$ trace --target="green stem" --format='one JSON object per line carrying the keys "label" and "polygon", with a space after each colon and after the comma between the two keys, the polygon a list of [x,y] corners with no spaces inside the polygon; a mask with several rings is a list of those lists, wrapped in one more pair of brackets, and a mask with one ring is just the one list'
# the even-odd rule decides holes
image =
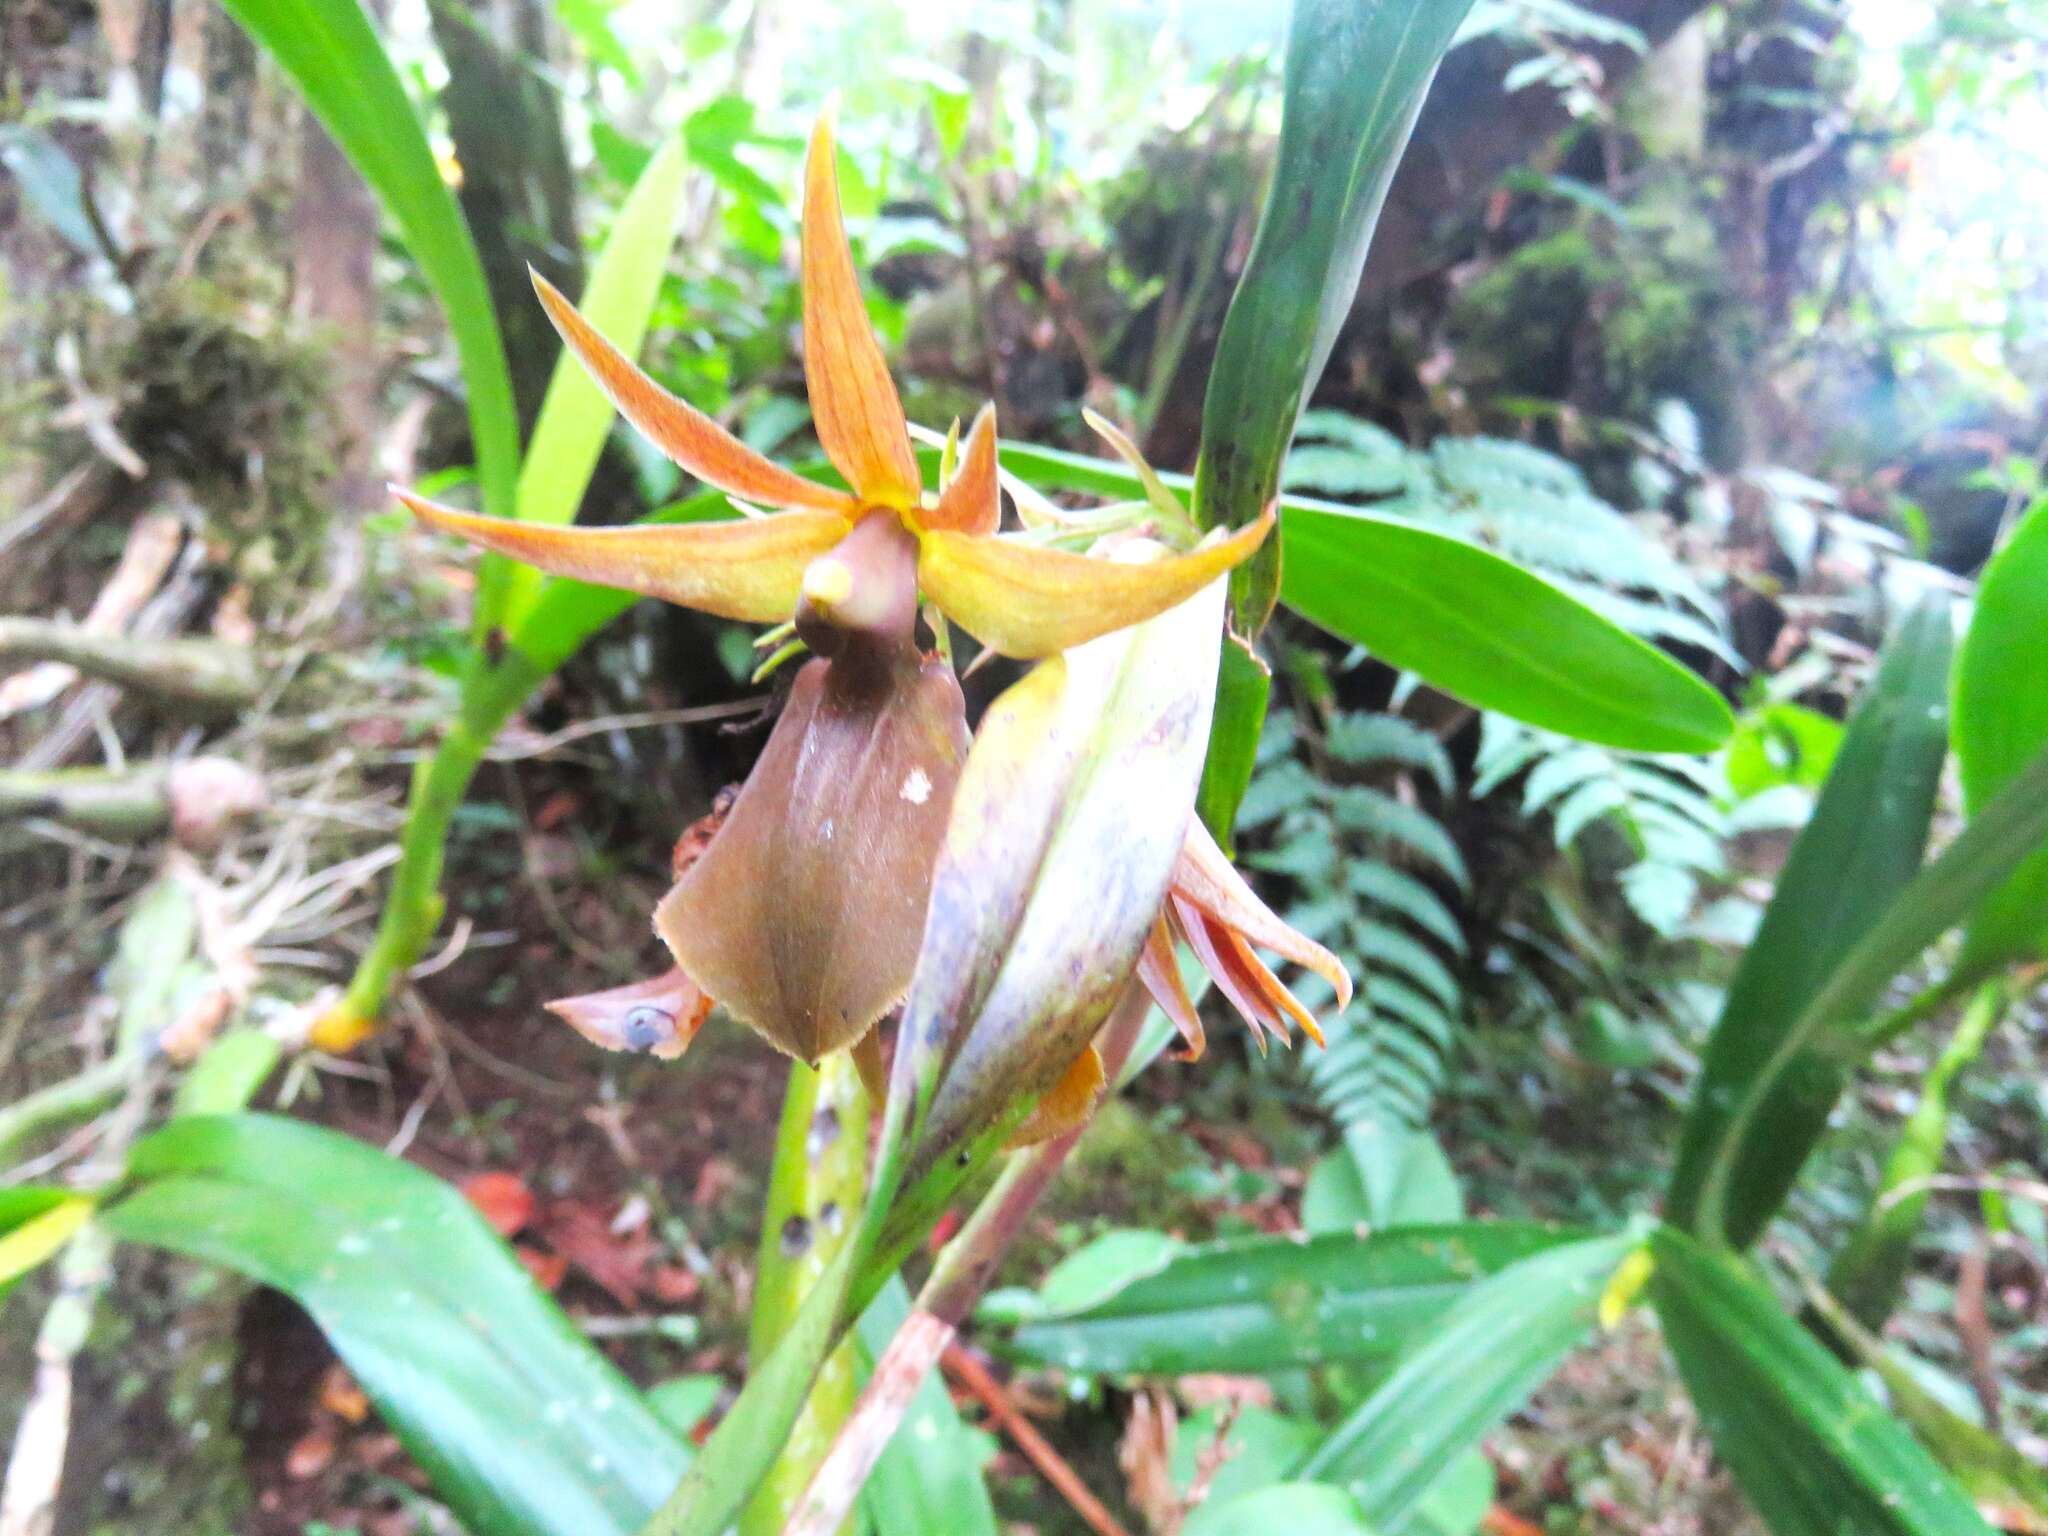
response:
{"label": "green stem", "polygon": [[1948,1125],[1948,1095],[1955,1078],[1977,1058],[2007,1005],[2008,991],[2002,979],[1983,984],[1971,1001],[1949,1043],[1924,1080],[1919,1103],[1900,1131],[1866,1215],[1831,1264],[1825,1288],[1864,1327],[1880,1332],[1900,1297],[1928,1198],[1927,1179],[1941,1167]]}
{"label": "green stem", "polygon": [[345,1050],[370,1032],[394,983],[422,957],[445,910],[440,885],[448,826],[498,730],[552,669],[513,649],[493,666],[473,671],[464,681],[459,713],[432,757],[415,767],[398,864],[374,941],[359,963],[340,1008],[316,1032],[315,1043],[325,1049]]}
{"label": "green stem", "polygon": [[[855,1231],[865,1181],[869,1105],[849,1052],[830,1054],[816,1071],[798,1061],[791,1064],[761,1235],[749,1348],[752,1359],[765,1360],[788,1332],[812,1291],[819,1285]],[[746,1507],[738,1526],[739,1536],[777,1536],[851,1410],[857,1392],[854,1344],[850,1334],[825,1360],[778,1458]]]}

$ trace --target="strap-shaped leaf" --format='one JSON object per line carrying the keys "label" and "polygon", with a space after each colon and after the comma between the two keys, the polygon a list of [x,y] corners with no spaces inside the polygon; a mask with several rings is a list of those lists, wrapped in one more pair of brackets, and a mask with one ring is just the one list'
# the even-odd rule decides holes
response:
{"label": "strap-shaped leaf", "polygon": [[1839,1092],[1849,1062],[1821,1049],[1821,1031],[1855,1023],[1838,1015],[1816,1016],[1814,1001],[1920,868],[1947,743],[1945,706],[1951,630],[1945,603],[1929,602],[1910,615],[1885,651],[1882,665],[1855,712],[1811,818],[1787,859],[1756,938],[1743,958],[1706,1051],[1666,1209],[1671,1221],[1705,1239],[1747,1246],[1782,1202]]}
{"label": "strap-shaped leaf", "polygon": [[1986,1536],[1990,1529],[1944,1471],[1825,1348],[1780,1308],[1774,1296],[1735,1259],[1710,1253],[1668,1226],[1652,1235],[1653,1296],[1664,1334],[1715,1447],[1775,1536]]}
{"label": "strap-shaped leaf", "polygon": [[[2048,630],[2048,500],[2043,500],[2021,522],[2008,543],[1987,566],[1977,592],[1974,613],[1958,657],[1954,683],[1954,737],[1966,807],[1974,815],[2048,743]],[[1962,964],[1966,966],[2019,956],[2040,956],[2048,945],[2048,847],[2028,858],[1973,919]]]}
{"label": "strap-shaped leaf", "polygon": [[129,1162],[132,1190],[99,1217],[113,1235],[223,1265],[289,1294],[312,1315],[465,1528],[517,1536],[554,1536],[561,1531],[629,1536],[688,1466],[689,1452],[634,1389],[535,1286],[520,1263],[456,1190],[418,1169],[331,1131],[263,1114],[184,1117],[136,1145]]}
{"label": "strap-shaped leaf", "polygon": [[1551,1248],[1511,1265],[1467,1293],[1297,1471],[1301,1478],[1340,1483],[1354,1493],[1375,1528],[1392,1528],[1409,1514],[1447,1464],[1515,1411],[1595,1325],[1597,1302],[1617,1266],[1639,1243],[1626,1235],[1583,1240]]}
{"label": "strap-shaped leaf", "polygon": [[[1201,526],[1245,526],[1261,514],[1279,492],[1281,468],[1308,393],[1321,373],[1353,299],[1378,215],[1431,79],[1472,0],[1295,0],[1287,48],[1281,132],[1275,169],[1254,243],[1225,320],[1205,397],[1194,509]],[[1252,752],[1264,723],[1266,694],[1243,656],[1227,651],[1201,808],[1204,820],[1227,849],[1236,809],[1249,783]],[[1281,593],[1282,539],[1276,536],[1232,575],[1232,629],[1255,639]]]}
{"label": "strap-shaped leaf", "polygon": [[1112,1373],[1262,1372],[1343,1360],[1387,1359],[1421,1339],[1479,1282],[1528,1256],[1584,1236],[1569,1229],[1531,1223],[1459,1223],[1370,1233],[1329,1233],[1303,1242],[1287,1237],[1236,1238],[1181,1251],[1082,1308],[1030,1319],[1016,1330],[1009,1348],[1026,1358],[1073,1371]]}

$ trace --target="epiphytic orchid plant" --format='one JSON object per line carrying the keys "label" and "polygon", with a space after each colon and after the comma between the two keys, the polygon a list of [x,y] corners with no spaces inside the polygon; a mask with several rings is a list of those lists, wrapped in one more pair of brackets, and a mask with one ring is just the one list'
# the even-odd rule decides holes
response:
{"label": "epiphytic orchid plant", "polygon": [[[1054,1140],[1087,1117],[1107,1079],[1093,1036],[1139,976],[1179,1029],[1188,1059],[1202,1054],[1203,1031],[1174,956],[1184,940],[1259,1037],[1317,1023],[1255,952],[1258,946],[1320,972],[1345,1003],[1350,980],[1333,956],[1281,922],[1247,887],[1193,814],[1214,701],[1226,575],[1269,535],[1275,512],[1205,538],[1147,469],[1153,505],[1063,519],[1057,531],[1081,550],[1002,530],[994,413],[984,407],[957,453],[947,452],[936,495],[924,489],[901,403],[869,324],[841,220],[829,113],[810,138],[802,235],[805,369],[819,438],[850,490],[822,486],[769,462],[652,381],[542,281],[538,295],[567,344],[626,418],[684,468],[742,501],[742,520],[675,527],[553,528],[466,514],[399,492],[422,522],[549,572],[643,593],[732,619],[785,626],[809,652],[771,736],[738,796],[685,835],[655,925],[676,963],[665,976],[551,1006],[588,1038],[604,1046],[679,1056],[715,1004],[809,1070],[848,1050],[871,1099],[890,1099],[883,1158],[849,1267],[893,1251],[994,1147]],[[1041,664],[994,704],[972,747],[945,627],[951,620],[995,652]],[[791,1444],[817,1450],[769,1473],[761,1528],[774,1527],[831,1439],[816,1424]],[[895,1084],[886,1087],[878,1020],[904,1002]],[[920,612],[930,623],[934,649],[919,646]],[[812,1156],[802,1137],[783,1156]]]}

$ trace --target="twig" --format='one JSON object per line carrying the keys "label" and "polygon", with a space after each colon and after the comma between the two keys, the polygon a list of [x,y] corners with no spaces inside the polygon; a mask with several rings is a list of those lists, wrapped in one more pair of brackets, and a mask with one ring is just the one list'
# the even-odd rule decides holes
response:
{"label": "twig", "polygon": [[1098,1536],[1129,1536],[1126,1531],[1057,1451],[1015,1407],[1002,1385],[992,1376],[977,1357],[954,1342],[943,1349],[940,1362],[943,1368],[984,1405],[994,1422]]}
{"label": "twig", "polygon": [[248,649],[212,640],[186,638],[160,639],[93,633],[83,628],[32,617],[0,617],[0,663],[53,661],[68,665],[83,674],[212,713],[237,711],[254,702],[263,677]]}

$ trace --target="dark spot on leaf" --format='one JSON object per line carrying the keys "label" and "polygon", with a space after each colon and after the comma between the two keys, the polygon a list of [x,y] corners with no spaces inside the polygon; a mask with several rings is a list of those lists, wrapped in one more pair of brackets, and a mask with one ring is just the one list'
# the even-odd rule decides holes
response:
{"label": "dark spot on leaf", "polygon": [[780,1233],[780,1251],[783,1257],[793,1259],[800,1257],[807,1251],[811,1243],[811,1223],[801,1215],[792,1215],[785,1222]]}

